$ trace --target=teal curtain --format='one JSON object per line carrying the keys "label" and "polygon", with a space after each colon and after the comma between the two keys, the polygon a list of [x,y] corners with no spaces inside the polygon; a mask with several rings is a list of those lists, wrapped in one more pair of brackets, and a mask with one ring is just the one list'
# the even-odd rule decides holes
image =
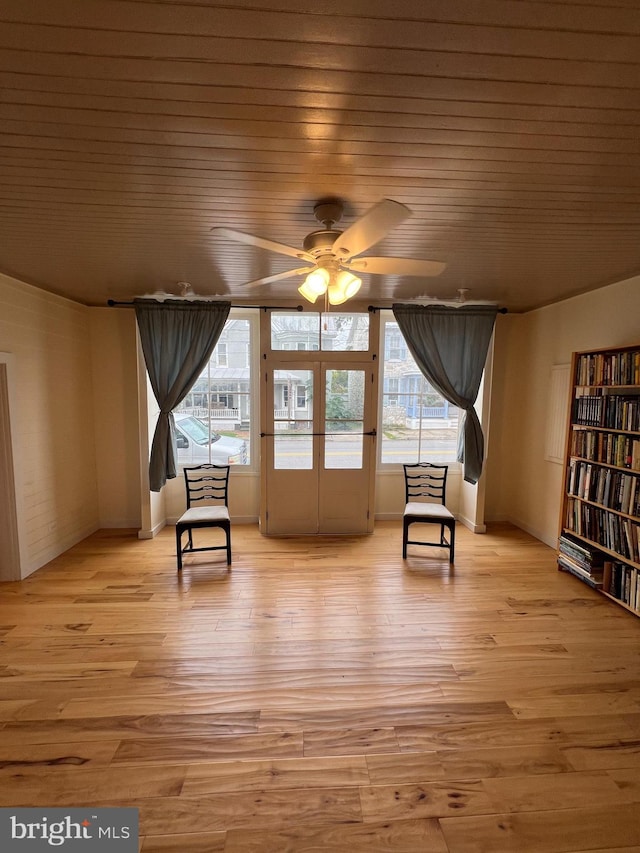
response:
{"label": "teal curtain", "polygon": [[163,302],[135,299],[134,304],[148,374],[160,411],[153,438],[149,467],[150,489],[159,492],[168,479],[176,477],[176,448],[175,427],[172,411],[185,397],[206,365],[223,329],[231,308],[230,302],[189,301],[167,300]]}
{"label": "teal curtain", "polygon": [[397,304],[393,306],[394,316],[418,367],[434,388],[451,403],[459,407],[462,412],[457,459],[464,464],[464,480],[475,484],[481,476],[484,457],[484,439],[481,426],[474,408],[498,309],[494,306],[464,306],[456,307]]}

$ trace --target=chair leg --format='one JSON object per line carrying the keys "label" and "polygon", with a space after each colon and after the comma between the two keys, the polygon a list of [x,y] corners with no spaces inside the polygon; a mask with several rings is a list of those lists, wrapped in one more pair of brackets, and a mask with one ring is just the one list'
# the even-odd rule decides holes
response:
{"label": "chair leg", "polygon": [[177,564],[178,572],[182,571],[182,549],[181,542],[182,532],[183,532],[181,527],[177,525],[176,528],[176,544]]}
{"label": "chair leg", "polygon": [[409,524],[405,517],[403,520],[403,549],[402,553],[403,559],[406,559],[407,553],[407,548],[408,532]]}
{"label": "chair leg", "polygon": [[226,547],[227,555],[227,565],[231,565],[232,560],[231,545],[231,536],[230,529],[227,528],[225,532],[226,532],[226,537],[227,549]]}
{"label": "chair leg", "polygon": [[449,532],[450,544],[449,548],[450,552],[450,563],[454,563],[455,555],[455,522],[449,526]]}

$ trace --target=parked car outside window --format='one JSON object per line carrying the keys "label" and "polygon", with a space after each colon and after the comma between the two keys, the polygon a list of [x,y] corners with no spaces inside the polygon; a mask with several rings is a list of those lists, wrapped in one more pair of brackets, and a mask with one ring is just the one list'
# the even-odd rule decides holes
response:
{"label": "parked car outside window", "polygon": [[177,450],[177,460],[179,464],[201,464],[209,462],[222,465],[247,464],[247,445],[245,440],[220,434],[209,430],[208,425],[192,415],[186,415],[174,414]]}

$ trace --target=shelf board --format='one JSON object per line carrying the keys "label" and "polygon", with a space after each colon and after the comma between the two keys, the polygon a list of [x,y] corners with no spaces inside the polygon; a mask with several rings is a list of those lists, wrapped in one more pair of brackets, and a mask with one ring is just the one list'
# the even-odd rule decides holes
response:
{"label": "shelf board", "polygon": [[572,530],[565,526],[563,526],[563,532],[574,536],[606,554],[610,556],[615,560],[624,564],[640,570],[640,563],[633,561],[597,542],[576,531]]}
{"label": "shelf board", "polygon": [[597,385],[587,385],[577,384],[573,386],[575,390],[581,389],[590,390],[596,389],[616,392],[623,391],[621,392],[636,391],[640,393],[640,385],[635,384],[623,385],[605,385],[601,384]]}
{"label": "shelf board", "polygon": [[591,500],[583,498],[578,495],[567,492],[567,497],[597,508],[614,514],[630,520],[634,522],[640,526],[640,520],[637,516],[625,513],[619,510],[603,505]]}
{"label": "shelf board", "polygon": [[597,592],[598,592],[628,611],[637,617],[640,616],[640,611],[633,608],[622,600],[617,598],[601,588],[597,588]]}
{"label": "shelf board", "polygon": [[568,458],[572,460],[586,462],[590,464],[594,464],[630,474],[640,475],[640,469],[636,469],[618,466],[603,461],[572,455]]}
{"label": "shelf board", "polygon": [[633,436],[640,437],[640,431],[636,430],[627,430],[608,427],[584,424],[572,423],[571,428],[583,431],[584,430],[595,430],[599,431]]}

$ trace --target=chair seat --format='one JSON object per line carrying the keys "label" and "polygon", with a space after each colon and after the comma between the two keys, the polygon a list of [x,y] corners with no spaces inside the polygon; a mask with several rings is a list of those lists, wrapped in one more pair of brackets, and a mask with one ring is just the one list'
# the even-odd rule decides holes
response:
{"label": "chair seat", "polygon": [[176,524],[194,524],[215,521],[215,522],[228,521],[230,517],[227,506],[203,506],[188,509],[183,514]]}
{"label": "chair seat", "polygon": [[447,520],[454,520],[454,516],[444,505],[440,504],[424,502],[410,502],[405,505],[404,516],[407,517],[428,516],[429,518]]}

